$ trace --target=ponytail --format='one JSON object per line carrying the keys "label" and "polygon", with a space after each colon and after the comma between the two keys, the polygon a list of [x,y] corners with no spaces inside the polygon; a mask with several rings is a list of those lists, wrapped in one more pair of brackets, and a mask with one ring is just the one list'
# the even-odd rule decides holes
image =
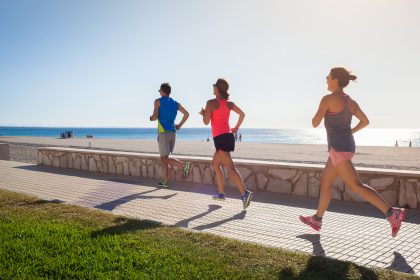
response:
{"label": "ponytail", "polygon": [[348,70],[342,67],[338,67],[331,69],[330,73],[332,78],[333,79],[337,79],[338,81],[339,86],[342,88],[346,87],[349,83],[350,80],[355,81],[357,78],[358,77],[349,73],[351,73],[350,70]]}
{"label": "ponytail", "polygon": [[222,91],[219,89],[219,93],[222,98],[226,100],[229,100],[229,96],[230,94],[228,92]]}
{"label": "ponytail", "polygon": [[219,94],[223,99],[228,100],[229,100],[229,94],[228,92],[229,88],[229,84],[225,79],[219,78],[216,83],[215,86],[217,86],[219,93]]}

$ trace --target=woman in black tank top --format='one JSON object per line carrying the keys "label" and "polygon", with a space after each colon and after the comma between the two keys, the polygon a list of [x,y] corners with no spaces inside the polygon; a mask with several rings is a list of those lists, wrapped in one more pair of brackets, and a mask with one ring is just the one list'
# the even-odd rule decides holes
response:
{"label": "woman in black tank top", "polygon": [[[391,226],[393,238],[397,235],[405,215],[405,209],[400,209],[392,207],[380,196],[378,192],[369,186],[362,183],[351,160],[355,151],[355,147],[353,134],[369,124],[368,119],[356,102],[352,100],[342,90],[348,85],[350,80],[356,80],[356,76],[350,74],[348,70],[341,68],[332,68],[327,78],[328,90],[332,93],[323,97],[321,101],[317,112],[312,121],[312,126],[317,127],[323,118],[327,133],[329,153],[329,157],[320,179],[320,193],[318,209],[315,215],[311,216],[300,216],[300,220],[314,229],[320,232],[322,224],[322,218],[332,198],[332,184],[338,176],[341,176],[347,187],[353,192],[379,209],[387,218]],[[353,114],[360,122],[353,128],[351,128],[351,117]]]}

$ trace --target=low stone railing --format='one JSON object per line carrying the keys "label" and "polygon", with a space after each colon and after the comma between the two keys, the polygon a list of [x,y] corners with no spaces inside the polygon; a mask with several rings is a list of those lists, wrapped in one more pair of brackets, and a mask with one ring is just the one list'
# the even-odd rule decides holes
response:
{"label": "low stone railing", "polygon": [[[85,170],[96,172],[158,179],[162,177],[162,170],[159,156],[154,154],[108,151],[85,149],[59,148],[38,148],[38,165]],[[319,197],[319,183],[320,175],[323,169],[323,165],[297,164],[263,161],[235,159],[235,163],[247,187],[252,190],[256,190],[314,197]],[[357,168],[362,181],[373,187],[392,205],[420,209],[420,172],[412,171],[364,168]],[[201,184],[216,185],[214,170],[211,164],[211,158],[204,157],[176,156],[181,160],[192,161],[193,167],[188,178],[183,178],[182,171],[175,167],[169,169],[170,180],[191,182]],[[348,190],[341,178],[337,178],[333,185],[333,199],[349,201],[362,201],[359,197]],[[233,186],[228,174],[224,168],[225,181],[227,186]]]}
{"label": "low stone railing", "polygon": [[10,149],[9,144],[4,143],[0,143],[0,160],[5,160],[9,161],[10,159]]}

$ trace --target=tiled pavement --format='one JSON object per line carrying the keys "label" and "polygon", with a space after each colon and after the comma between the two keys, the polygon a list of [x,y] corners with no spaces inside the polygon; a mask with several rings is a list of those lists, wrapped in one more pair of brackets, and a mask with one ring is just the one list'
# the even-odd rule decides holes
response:
{"label": "tiled pavement", "polygon": [[50,168],[24,163],[0,161],[0,188],[33,195],[48,200],[59,200],[65,203],[106,210],[132,218],[153,220],[169,225],[174,225],[202,232],[212,233],[226,237],[325,256],[355,262],[362,265],[389,268],[402,272],[420,275],[420,210],[409,210],[404,224],[397,238],[392,238],[390,227],[380,212],[368,204],[333,201],[327,214],[324,218],[323,230],[320,235],[300,223],[297,217],[301,214],[313,214],[318,199],[261,192],[255,194],[254,199],[247,211],[242,211],[242,204],[235,189],[228,188],[227,194],[229,198],[223,202],[214,202],[210,196],[215,188],[204,185],[173,183],[169,189],[155,188],[156,180],[107,175],[75,170]]}

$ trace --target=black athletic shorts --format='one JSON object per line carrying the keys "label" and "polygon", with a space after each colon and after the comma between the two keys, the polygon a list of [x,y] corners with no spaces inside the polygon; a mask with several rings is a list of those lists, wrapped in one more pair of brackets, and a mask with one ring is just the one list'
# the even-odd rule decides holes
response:
{"label": "black athletic shorts", "polygon": [[222,134],[213,138],[215,147],[217,151],[222,150],[220,151],[230,152],[234,151],[235,147],[235,143],[234,134],[232,133],[224,133],[226,134]]}

